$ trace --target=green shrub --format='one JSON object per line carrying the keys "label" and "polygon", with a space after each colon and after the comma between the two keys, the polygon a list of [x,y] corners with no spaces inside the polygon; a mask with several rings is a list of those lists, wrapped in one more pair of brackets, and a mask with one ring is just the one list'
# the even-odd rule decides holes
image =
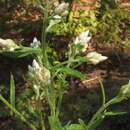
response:
{"label": "green shrub", "polygon": [[126,39],[124,38],[123,40],[121,36],[122,34],[125,30],[125,26],[126,26],[125,24],[128,20],[129,15],[129,11],[121,8],[117,8],[115,9],[110,9],[106,10],[99,20],[97,27],[97,32],[95,33],[95,37],[97,41],[97,43],[113,43],[115,44],[123,42],[121,41],[124,40]]}

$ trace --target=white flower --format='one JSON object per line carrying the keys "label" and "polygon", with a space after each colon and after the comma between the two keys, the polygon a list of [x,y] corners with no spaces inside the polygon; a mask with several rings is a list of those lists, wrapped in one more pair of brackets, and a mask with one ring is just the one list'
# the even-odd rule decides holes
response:
{"label": "white flower", "polygon": [[59,0],[58,2],[57,0],[53,2],[54,7],[57,7],[59,4]]}
{"label": "white flower", "polygon": [[64,17],[68,15],[70,13],[68,12],[70,11],[66,10],[60,15]]}
{"label": "white flower", "polygon": [[32,66],[28,66],[29,72],[30,73],[32,74],[29,74],[34,76],[32,77],[35,77],[39,82],[40,83],[41,83],[46,86],[47,85],[51,83],[51,75],[49,70],[43,66],[41,65],[34,59],[32,63]]}
{"label": "white flower", "polygon": [[68,8],[69,7],[69,3],[62,2],[62,3],[57,6],[54,11],[55,14],[61,14],[65,12]]}
{"label": "white flower", "polygon": [[36,48],[40,47],[41,44],[40,41],[39,42],[35,36],[33,40],[33,41],[30,45],[31,47]]}
{"label": "white flower", "polygon": [[34,37],[33,41],[34,43],[38,41],[36,37]]}
{"label": "white flower", "polygon": [[62,17],[58,15],[54,15],[53,18],[56,19],[61,19]]}
{"label": "white flower", "polygon": [[86,50],[88,46],[88,42],[90,41],[91,37],[87,35],[89,35],[89,30],[88,30],[84,32],[82,32],[78,35],[80,36],[77,36],[73,43],[76,45],[79,44],[83,46],[82,52],[86,51]]}
{"label": "white flower", "polygon": [[41,69],[41,68],[37,61],[34,59],[32,63],[32,67],[34,68],[34,71],[40,71]]}
{"label": "white flower", "polygon": [[30,76],[34,78],[35,76],[39,78],[40,76],[41,78],[40,74],[41,76],[41,71],[42,69],[38,62],[34,59],[32,63],[32,67],[31,65],[28,66],[29,74]]}
{"label": "white flower", "polygon": [[42,76],[40,76],[41,74],[42,68],[36,60],[34,59],[32,63],[32,67],[30,64],[28,67],[29,73],[34,76],[37,76],[38,78]]}
{"label": "white flower", "polygon": [[37,90],[41,87],[35,84],[33,86],[35,90]]}
{"label": "white flower", "polygon": [[13,51],[18,48],[20,47],[14,42],[14,41],[10,39],[6,39],[6,40],[0,38],[0,50],[5,51]]}
{"label": "white flower", "polygon": [[101,54],[94,51],[95,52],[91,52],[87,54],[87,57],[90,62],[95,65],[107,59],[109,57],[104,56]]}

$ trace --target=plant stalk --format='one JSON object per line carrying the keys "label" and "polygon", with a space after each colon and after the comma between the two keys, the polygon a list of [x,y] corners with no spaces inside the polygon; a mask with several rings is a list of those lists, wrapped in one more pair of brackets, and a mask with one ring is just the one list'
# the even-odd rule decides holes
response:
{"label": "plant stalk", "polygon": [[87,130],[91,130],[91,127],[95,124],[97,119],[99,118],[97,117],[101,117],[100,116],[105,110],[107,108],[111,105],[122,101],[123,100],[125,99],[123,97],[119,99],[120,98],[116,97],[112,99],[105,104],[101,106],[101,107],[94,115],[88,124]]}
{"label": "plant stalk", "polygon": [[42,25],[43,24],[42,30],[42,34],[41,38],[42,46],[41,45],[43,53],[43,59],[42,57],[43,63],[45,66],[48,66],[49,62],[48,63],[47,49],[48,45],[47,47],[47,40],[46,42],[47,38],[47,34],[46,29],[48,25],[48,17],[49,19],[48,12],[48,7],[49,9],[48,4],[48,0],[46,2],[46,4],[44,14],[43,21]]}
{"label": "plant stalk", "polygon": [[42,104],[40,99],[39,99],[35,102],[37,102],[37,107],[40,120],[40,123],[42,130],[45,130],[44,117],[43,118],[42,108]]}
{"label": "plant stalk", "polygon": [[33,130],[37,130],[37,129],[34,125],[29,122],[28,121],[25,117],[12,106],[0,93],[0,99],[8,108],[12,110],[12,112],[13,112],[26,124]]}

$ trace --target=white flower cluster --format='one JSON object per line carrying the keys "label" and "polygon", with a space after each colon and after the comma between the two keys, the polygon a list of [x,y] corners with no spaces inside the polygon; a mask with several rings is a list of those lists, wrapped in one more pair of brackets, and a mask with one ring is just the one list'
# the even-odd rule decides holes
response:
{"label": "white flower cluster", "polygon": [[10,39],[3,40],[5,39],[0,38],[0,51],[13,51],[18,48],[20,47],[12,40]]}
{"label": "white flower cluster", "polygon": [[57,6],[54,11],[55,16],[56,15],[65,16],[69,13],[68,12],[69,3],[62,2],[62,3]]}
{"label": "white flower cluster", "polygon": [[[85,52],[88,47],[88,42],[90,41],[91,37],[90,35],[89,37],[89,30],[82,32],[77,36],[73,42],[73,45],[77,45],[75,46],[80,45],[82,46],[81,51],[81,52]],[[87,57],[87,58],[91,63],[95,65],[107,59],[108,57],[101,55],[103,54],[98,53],[96,51],[88,53],[86,57]],[[76,49],[76,53],[80,53],[77,51]]]}
{"label": "white flower cluster", "polygon": [[88,47],[88,42],[90,41],[91,37],[90,35],[89,37],[89,30],[82,32],[79,34],[80,35],[76,37],[73,43],[76,45],[78,45],[78,44],[83,46],[82,51],[82,52],[86,51],[86,50]]}
{"label": "white flower cluster", "polygon": [[53,12],[53,14],[52,18],[49,22],[49,26],[47,27],[46,32],[49,32],[52,27],[60,22],[61,22],[62,18],[68,15],[69,12],[68,11],[69,3],[62,2],[61,4],[57,5]]}
{"label": "white flower cluster", "polygon": [[87,54],[87,57],[90,62],[95,65],[107,59],[108,57],[101,55],[103,54],[98,53],[95,51],[93,52],[91,52]]}
{"label": "white flower cluster", "polygon": [[51,82],[51,76],[50,71],[46,68],[42,66],[34,59],[32,63],[32,66],[29,65],[28,67],[29,71],[30,74],[34,76],[34,80],[35,79],[37,80],[35,81],[39,81],[37,82],[34,81],[36,80],[33,81],[37,84],[34,84],[39,86],[41,84],[44,86],[46,86],[50,84]]}
{"label": "white flower cluster", "polygon": [[35,36],[33,40],[33,42],[29,45],[34,48],[39,48],[41,44],[40,41],[39,42]]}

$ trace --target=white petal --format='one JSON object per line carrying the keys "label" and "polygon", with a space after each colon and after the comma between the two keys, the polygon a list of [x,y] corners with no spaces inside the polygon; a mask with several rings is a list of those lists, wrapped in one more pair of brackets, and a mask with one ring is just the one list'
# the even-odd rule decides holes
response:
{"label": "white petal", "polygon": [[85,30],[85,35],[88,36],[90,31],[88,29],[86,32]]}
{"label": "white petal", "polygon": [[17,48],[19,48],[19,47],[14,41],[10,39],[6,39],[6,40],[0,38],[0,44],[1,50],[6,51],[13,51]]}
{"label": "white petal", "polygon": [[40,40],[39,42],[35,36],[33,40],[33,41],[30,45],[31,47],[36,48],[37,48],[41,45]]}
{"label": "white petal", "polygon": [[34,59],[32,63],[32,67],[36,70],[39,70],[40,68],[40,66],[36,60]]}
{"label": "white petal", "polygon": [[76,37],[75,41],[74,39],[74,44],[79,44],[80,42],[79,37]]}
{"label": "white petal", "polygon": [[5,45],[5,43],[6,45],[5,40],[0,38],[0,43],[1,45]]}
{"label": "white petal", "polygon": [[61,14],[62,13],[69,7],[69,3],[66,3],[64,2],[62,3],[54,10],[55,14]]}
{"label": "white petal", "polygon": [[28,65],[28,68],[29,72],[33,73],[34,71],[33,67],[30,65]]}
{"label": "white petal", "polygon": [[58,15],[53,16],[54,19],[61,19],[62,17]]}
{"label": "white petal", "polygon": [[37,38],[35,37],[34,36],[33,43],[36,42],[34,43],[38,42]]}
{"label": "white petal", "polygon": [[86,40],[86,42],[89,42],[91,39],[91,37],[87,37]]}
{"label": "white petal", "polygon": [[88,58],[90,62],[93,62],[91,63],[95,65],[101,62],[102,61],[106,60],[108,57],[104,56],[101,55],[103,54],[98,53],[94,51],[95,52],[91,52],[87,54],[87,58]]}

